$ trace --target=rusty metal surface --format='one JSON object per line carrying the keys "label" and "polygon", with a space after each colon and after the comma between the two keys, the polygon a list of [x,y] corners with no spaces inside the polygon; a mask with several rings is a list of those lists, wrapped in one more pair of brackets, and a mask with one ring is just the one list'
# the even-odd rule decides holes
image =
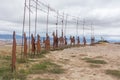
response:
{"label": "rusty metal surface", "polygon": [[82,45],[86,46],[86,39],[87,38],[83,37],[83,42],[84,44]]}
{"label": "rusty metal surface", "polygon": [[41,51],[41,46],[40,41],[40,37],[41,36],[37,35],[37,53],[40,53]]}
{"label": "rusty metal surface", "polygon": [[53,49],[57,48],[58,46],[58,41],[57,32],[55,36],[55,34],[54,31],[52,35],[53,35]]}
{"label": "rusty metal surface", "polygon": [[75,37],[73,36],[74,37],[70,36],[70,42],[71,40],[70,45],[75,45]]}
{"label": "rusty metal surface", "polygon": [[27,58],[27,40],[26,33],[24,33],[24,58]]}
{"label": "rusty metal surface", "polygon": [[64,37],[65,41],[65,45],[67,45],[67,40],[66,36]]}
{"label": "rusty metal surface", "polygon": [[45,50],[50,50],[50,40],[48,34],[46,34],[46,40],[44,40],[45,46]]}
{"label": "rusty metal surface", "polygon": [[32,54],[33,52],[35,56],[35,49],[36,51],[35,43],[35,39],[32,33],[31,37],[32,41],[31,39],[32,50]]}
{"label": "rusty metal surface", "polygon": [[16,70],[16,42],[15,31],[13,33],[13,39],[12,52],[12,67],[11,65],[12,69],[12,72]]}
{"label": "rusty metal surface", "polygon": [[95,37],[91,37],[91,45],[94,45],[95,41]]}
{"label": "rusty metal surface", "polygon": [[78,35],[77,40],[77,45],[80,45],[80,39]]}

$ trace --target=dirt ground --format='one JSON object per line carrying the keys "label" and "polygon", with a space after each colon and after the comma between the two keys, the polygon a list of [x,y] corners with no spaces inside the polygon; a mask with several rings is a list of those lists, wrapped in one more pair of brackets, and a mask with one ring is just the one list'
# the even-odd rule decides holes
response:
{"label": "dirt ground", "polygon": [[[99,45],[92,46],[80,47],[75,47],[62,50],[58,51],[50,51],[50,53],[45,55],[46,58],[51,60],[55,63],[62,66],[63,69],[65,69],[65,72],[61,74],[52,74],[48,73],[38,74],[32,74],[27,76],[27,80],[39,80],[39,78],[46,78],[52,80],[52,79],[55,80],[120,80],[120,78],[117,78],[113,76],[109,75],[108,75],[104,72],[108,69],[113,70],[120,70],[120,45],[114,44],[101,44]],[[103,60],[108,63],[106,64],[96,64],[100,66],[95,67],[91,67],[90,65],[94,65],[93,63],[89,63],[82,59],[89,58]],[[0,46],[0,55],[4,53],[5,54],[11,54],[11,50],[9,48],[11,48],[11,46],[7,46],[8,48],[4,49],[3,46]]]}
{"label": "dirt ground", "polygon": [[[50,54],[48,54],[45,56],[49,59],[53,60],[55,63],[60,65],[66,70],[64,74],[60,74],[56,75],[52,74],[46,74],[38,75],[40,74],[34,75],[29,75],[28,78],[30,80],[32,80],[36,78],[47,78],[57,80],[119,80],[119,79],[113,76],[107,75],[104,71],[108,69],[115,70],[113,69],[118,70],[120,69],[120,45],[110,44],[101,44],[103,45],[90,46],[82,47],[78,47],[65,49],[61,51],[51,51]],[[85,57],[90,58],[103,60],[107,62],[107,64],[99,64],[100,67],[94,67],[96,68],[90,67],[91,64],[84,61],[83,58],[87,58]]]}

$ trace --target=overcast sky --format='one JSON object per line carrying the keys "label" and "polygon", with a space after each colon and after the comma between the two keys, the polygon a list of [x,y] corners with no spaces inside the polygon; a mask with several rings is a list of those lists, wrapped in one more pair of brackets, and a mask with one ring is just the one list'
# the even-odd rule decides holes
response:
{"label": "overcast sky", "polygon": [[[94,24],[95,32],[96,35],[120,35],[120,0],[41,0],[43,3],[48,4],[53,8],[60,11],[60,13],[64,12],[66,14],[72,15],[80,18],[80,21],[84,19],[85,19],[85,26],[87,29],[90,28],[91,21]],[[10,34],[15,30],[17,34],[21,34],[22,30],[23,15],[24,7],[24,0],[0,0],[0,34]],[[40,11],[38,11],[38,18],[37,33],[44,35],[44,33],[46,30],[46,13],[44,13]],[[55,31],[55,22],[56,18],[52,16],[56,16],[57,15],[51,12],[50,16],[49,21],[50,19],[49,26],[49,32]],[[68,22],[67,31],[66,29],[66,34],[70,35],[72,34],[76,34],[76,23],[71,24],[71,22]],[[31,22],[32,20],[31,26],[32,24],[31,32],[34,33],[34,18],[35,14],[34,9],[31,9],[33,13],[31,15]],[[28,22],[27,24],[28,18],[28,13],[25,14],[27,15],[26,19],[26,24],[25,31],[28,32]],[[77,34],[82,34],[82,22],[80,22],[79,25],[79,33]],[[85,30],[86,35],[87,34],[91,32],[89,30]],[[60,33],[61,25],[59,25],[58,27]],[[68,16],[68,20],[72,19],[72,18]],[[44,9],[45,8],[41,6],[40,8]],[[32,4],[34,5],[34,3],[32,0]],[[27,11],[28,12],[28,8]],[[75,22],[74,20],[73,22]],[[59,24],[61,24],[60,22]]]}

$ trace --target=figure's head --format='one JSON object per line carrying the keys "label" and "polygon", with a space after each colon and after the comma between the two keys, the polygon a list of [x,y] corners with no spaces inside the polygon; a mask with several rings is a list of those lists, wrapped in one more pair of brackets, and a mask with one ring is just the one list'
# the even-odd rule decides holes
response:
{"label": "figure's head", "polygon": [[15,35],[15,31],[13,31],[13,35]]}
{"label": "figure's head", "polygon": [[13,33],[13,38],[15,38],[15,30]]}
{"label": "figure's head", "polygon": [[39,33],[38,36],[37,34],[38,38],[40,38]]}
{"label": "figure's head", "polygon": [[32,39],[33,38],[33,34],[31,34]]}
{"label": "figure's head", "polygon": [[24,31],[24,37],[26,37],[26,33]]}

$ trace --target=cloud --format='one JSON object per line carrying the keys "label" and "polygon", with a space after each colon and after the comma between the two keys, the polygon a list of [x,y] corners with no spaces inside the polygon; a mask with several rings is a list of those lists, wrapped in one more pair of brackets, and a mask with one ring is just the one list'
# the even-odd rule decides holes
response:
{"label": "cloud", "polygon": [[[45,0],[43,1],[46,5],[47,4],[49,3],[51,7],[56,8],[54,9],[59,10],[60,14],[63,14],[63,12],[70,15],[77,16],[80,18],[79,27],[79,34],[82,34],[82,30],[83,24],[82,22],[84,18],[85,20],[85,27],[90,29],[91,23],[92,22],[95,29],[95,33],[98,34],[109,34],[114,35],[119,34],[120,30],[119,25],[120,27],[120,8],[119,10],[120,4],[119,6],[120,0],[71,0],[67,1],[63,0]],[[1,1],[0,2],[0,33],[12,33],[13,30],[17,31],[18,34],[21,34],[22,30],[23,14],[24,4],[24,0],[11,0],[13,1],[7,0],[3,0]],[[42,12],[43,11],[38,11],[38,16],[37,31],[38,33],[45,32],[46,32],[46,24],[47,14]],[[76,34],[76,20],[71,20],[74,18],[69,16],[68,17],[68,23],[66,33],[69,34]],[[56,13],[50,12],[49,23],[49,30],[50,32],[55,31],[56,25],[55,26],[56,20]],[[34,33],[34,29],[35,23],[34,24],[35,18],[35,10],[36,9],[32,8],[33,13],[31,13],[31,32]],[[26,27],[25,29],[28,34],[28,10],[27,8],[26,19]],[[61,19],[59,19],[59,32],[61,32]],[[86,30],[86,33],[90,33],[90,30]],[[38,7],[43,9],[42,5]],[[32,0],[32,4],[36,4],[33,2]],[[28,5],[28,2],[27,3]]]}

